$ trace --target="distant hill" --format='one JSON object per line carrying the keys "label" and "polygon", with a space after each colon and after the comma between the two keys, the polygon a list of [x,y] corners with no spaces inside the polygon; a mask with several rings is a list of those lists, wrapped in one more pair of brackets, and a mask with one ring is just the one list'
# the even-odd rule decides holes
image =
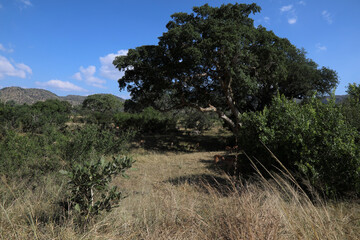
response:
{"label": "distant hill", "polygon": [[[86,96],[73,95],[63,96],[59,96],[47,90],[41,89],[32,88],[26,89],[18,87],[7,87],[0,90],[0,101],[5,102],[9,101],[13,101],[18,104],[32,104],[39,101],[44,101],[50,99],[56,99],[60,100],[67,101],[73,105],[80,105],[85,100]],[[118,97],[122,101],[126,101],[123,99]]]}
{"label": "distant hill", "polygon": [[[341,103],[346,99],[348,98],[348,95],[335,95],[335,102],[336,104]],[[328,96],[324,97],[322,99],[323,104],[324,103],[325,103],[331,98]]]}

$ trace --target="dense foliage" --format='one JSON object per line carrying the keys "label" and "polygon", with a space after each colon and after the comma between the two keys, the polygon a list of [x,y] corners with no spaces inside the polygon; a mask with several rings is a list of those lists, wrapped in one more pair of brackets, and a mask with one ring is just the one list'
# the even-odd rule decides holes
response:
{"label": "dense foliage", "polygon": [[124,151],[127,143],[134,134],[128,130],[118,129],[104,129],[101,125],[91,124],[70,124],[71,119],[70,116],[73,110],[71,106],[68,102],[56,100],[48,100],[43,102],[38,102],[32,105],[17,105],[13,103],[0,103],[0,173],[9,177],[34,178],[56,171],[64,167],[68,167],[75,162],[81,162],[104,155],[113,154]]}
{"label": "dense foliage", "polygon": [[175,130],[176,124],[175,120],[171,117],[160,112],[150,107],[143,109],[143,111],[139,113],[120,113],[114,115],[114,122],[116,126],[122,129],[130,129],[134,130],[139,133],[164,133]]}
{"label": "dense foliage", "polygon": [[124,107],[124,103],[120,99],[113,95],[109,94],[95,94],[87,97],[84,101],[81,108],[81,114],[84,119],[87,123],[91,123],[100,125],[104,128],[110,127],[113,122],[113,115],[117,113],[122,112]]}
{"label": "dense foliage", "polygon": [[359,133],[360,133],[360,85],[359,85],[355,83],[353,84],[349,84],[347,94],[348,92],[348,98],[342,104],[342,112],[345,116],[347,121],[353,126],[356,128]]}
{"label": "dense foliage", "polygon": [[210,112],[206,113],[202,113],[192,108],[185,108],[178,112],[176,115],[178,123],[179,126],[185,128],[185,130],[189,129],[193,129],[197,131],[204,132],[202,131],[208,130],[215,126],[215,124],[219,121],[218,118],[215,113]]}
{"label": "dense foliage", "polygon": [[120,99],[113,95],[109,94],[95,94],[87,97],[84,101],[82,105],[82,109],[86,110],[105,113],[105,112],[109,112],[114,113],[119,112],[123,110],[123,103]]}
{"label": "dense foliage", "polygon": [[4,131],[6,129],[19,129],[20,131],[36,133],[42,133],[44,126],[51,126],[59,128],[63,128],[65,124],[69,119],[71,111],[71,106],[68,102],[64,101],[54,100],[47,100],[43,102],[38,102],[32,105],[17,105],[10,103],[0,103],[0,113],[1,131]]}
{"label": "dense foliage", "polygon": [[261,141],[274,153],[287,169],[292,170],[296,174],[301,172],[300,178],[308,178],[313,186],[323,191],[330,196],[337,194],[352,193],[360,194],[360,149],[359,142],[360,136],[354,127],[347,123],[345,118],[341,112],[340,106],[336,106],[334,98],[325,104],[313,97],[301,105],[287,99],[283,96],[277,96],[270,107],[266,107],[263,111],[247,113],[242,116],[243,125],[240,131],[239,140],[242,147],[249,155],[259,160],[263,165],[269,169],[274,169],[274,166],[278,166],[275,161],[264,147],[260,141]]}

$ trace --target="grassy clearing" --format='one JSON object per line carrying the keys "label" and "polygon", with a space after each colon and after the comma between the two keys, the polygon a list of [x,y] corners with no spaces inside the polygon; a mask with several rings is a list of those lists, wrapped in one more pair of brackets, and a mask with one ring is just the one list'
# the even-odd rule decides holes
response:
{"label": "grassy clearing", "polygon": [[177,154],[172,152],[157,153],[138,149],[132,153],[137,161],[128,173],[129,179],[118,177],[112,182],[121,188],[127,197],[121,201],[119,206],[109,213],[105,213],[93,221],[85,231],[77,230],[71,217],[65,218],[56,202],[64,189],[65,182],[58,180],[53,176],[44,177],[39,184],[26,186],[26,181],[14,183],[10,183],[3,179],[0,185],[1,198],[0,207],[0,239],[360,239],[360,203],[340,202],[328,203],[320,202],[313,204],[300,192],[295,190],[281,178],[277,179],[278,183],[259,179],[240,184],[236,184],[225,174],[212,168],[212,156],[222,152],[198,152]]}

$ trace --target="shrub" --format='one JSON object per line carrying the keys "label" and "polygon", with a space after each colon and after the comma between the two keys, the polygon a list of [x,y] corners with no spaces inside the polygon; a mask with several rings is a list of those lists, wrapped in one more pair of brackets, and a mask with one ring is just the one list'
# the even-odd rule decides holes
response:
{"label": "shrub", "polygon": [[113,157],[112,161],[106,163],[103,157],[95,161],[89,161],[82,164],[74,164],[69,171],[60,171],[71,179],[68,184],[70,192],[69,203],[70,201],[70,209],[74,209],[79,213],[82,218],[81,220],[86,222],[92,217],[99,214],[99,212],[105,210],[110,211],[114,203],[120,200],[121,192],[118,192],[116,186],[110,188],[109,184],[113,176],[118,175],[120,172],[125,177],[125,170],[131,167],[134,161],[126,156],[122,157]]}
{"label": "shrub", "polygon": [[46,173],[60,169],[61,165],[60,155],[62,146],[66,140],[65,136],[58,132],[53,128],[48,128],[45,134],[40,135],[36,134],[28,134],[18,133],[12,130],[7,130],[4,135],[0,140],[0,173],[10,177],[29,178],[34,179]]}
{"label": "shrub", "polygon": [[19,129],[24,132],[43,133],[45,129],[49,126],[56,126],[59,128],[63,128],[66,122],[69,120],[70,116],[71,106],[68,102],[56,100],[48,100],[44,102],[38,102],[30,106],[25,104],[21,105],[4,104],[0,104],[0,120],[3,124],[1,129]]}
{"label": "shrub", "polygon": [[321,103],[318,99],[312,98],[307,102],[302,105],[297,104],[293,101],[287,100],[282,96],[277,96],[270,107],[266,108],[261,112],[243,113],[243,125],[239,137],[240,142],[247,153],[255,157],[259,160],[268,168],[273,168],[274,161],[265,150],[259,140],[266,144],[287,168],[309,178],[313,186],[324,191],[329,196],[351,192],[360,193],[360,155],[359,147],[356,143],[359,138],[359,134],[351,125],[347,123],[339,108],[335,103],[335,98],[326,104]]}
{"label": "shrub", "polygon": [[218,119],[218,118],[215,113],[203,113],[198,111],[198,110],[190,108],[188,108],[183,110],[179,116],[179,121],[180,125],[186,129],[190,128],[195,129],[202,132],[202,131],[210,129],[215,123]]}
{"label": "shrub", "polygon": [[68,132],[69,138],[70,139],[64,146],[64,159],[71,163],[75,161],[83,161],[90,158],[92,155],[97,156],[109,154],[114,153],[118,153],[125,150],[125,147],[131,137],[134,136],[134,131],[122,131],[114,129],[104,129],[97,125],[85,125],[84,127]]}
{"label": "shrub", "polygon": [[347,92],[348,94],[348,98],[343,102],[342,107],[342,112],[348,122],[357,129],[357,130],[360,134],[360,86],[355,83],[353,84],[349,84]]}
{"label": "shrub", "polygon": [[133,129],[141,133],[163,133],[174,130],[176,125],[175,121],[171,118],[164,114],[150,107],[144,109],[142,113],[120,113],[115,115],[114,118],[115,125],[120,127],[122,129]]}

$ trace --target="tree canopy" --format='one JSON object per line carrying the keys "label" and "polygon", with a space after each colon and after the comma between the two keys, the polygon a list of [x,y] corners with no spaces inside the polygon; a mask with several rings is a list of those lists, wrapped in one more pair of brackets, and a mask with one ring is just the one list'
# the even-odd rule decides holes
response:
{"label": "tree canopy", "polygon": [[95,94],[87,97],[84,101],[82,105],[82,108],[86,110],[94,111],[103,113],[105,112],[109,112],[113,113],[122,111],[123,107],[123,103],[120,99],[113,95],[109,94]]}
{"label": "tree canopy", "polygon": [[[113,64],[120,70],[124,70],[125,74],[119,81],[120,91],[127,88],[135,102],[152,105],[162,110],[166,110],[183,107],[193,107],[203,112],[214,111],[236,132],[241,124],[240,116],[242,112],[260,110],[270,104],[273,96],[279,92],[288,98],[297,98],[301,99],[311,95],[315,92],[320,95],[331,91],[337,85],[337,75],[335,71],[324,67],[320,68],[313,60],[306,58],[306,53],[304,49],[298,49],[286,39],[278,37],[272,32],[261,26],[255,27],[249,15],[259,12],[261,8],[255,4],[229,4],[214,8],[206,4],[202,6],[193,8],[193,13],[176,13],[171,16],[172,20],[166,25],[167,31],[160,37],[157,45],[142,46],[129,50],[127,56],[117,56]],[[167,100],[166,107],[162,104],[158,104],[165,95]]]}

